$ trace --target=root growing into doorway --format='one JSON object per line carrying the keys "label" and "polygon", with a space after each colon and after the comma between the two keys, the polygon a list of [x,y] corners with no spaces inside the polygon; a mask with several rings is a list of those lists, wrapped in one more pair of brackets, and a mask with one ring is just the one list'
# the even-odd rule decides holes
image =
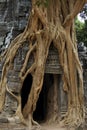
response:
{"label": "root growing into doorway", "polygon": [[[35,0],[32,0],[32,11],[30,15],[30,20],[29,18],[28,23],[23,33],[16,37],[12,42],[8,49],[3,56],[2,59],[5,58],[5,61],[3,67],[0,85],[0,111],[2,111],[5,101],[5,95],[7,90],[17,101],[18,103],[18,108],[16,112],[16,113],[20,118],[23,123],[28,125],[30,129],[33,123],[37,124],[33,119],[33,112],[35,111],[40,92],[41,92],[43,83],[45,67],[50,45],[53,43],[53,45],[57,48],[60,60],[60,64],[61,64],[63,70],[64,90],[67,91],[68,99],[68,113],[64,121],[65,124],[72,125],[77,125],[83,123],[84,119],[84,102],[83,98],[84,94],[83,89],[83,84],[82,69],[81,65],[79,61],[76,47],[75,36],[73,30],[73,20],[74,18],[82,8],[86,1],[84,0],[83,1],[77,0],[72,1],[65,0],[67,1],[59,0],[52,0],[48,3],[47,7],[45,6],[43,1],[42,0],[42,5],[38,6]],[[29,49],[26,55],[26,57],[19,75],[22,84],[24,80],[29,73],[31,74],[33,79],[31,88],[26,105],[23,109],[23,112],[21,112],[21,99],[20,94],[18,98],[11,92],[7,89],[6,84],[7,86],[7,74],[9,70],[13,64],[13,61],[19,48],[26,43],[27,40],[29,44]],[[31,54],[34,56],[34,62],[26,71],[26,65],[27,67],[28,60]]]}

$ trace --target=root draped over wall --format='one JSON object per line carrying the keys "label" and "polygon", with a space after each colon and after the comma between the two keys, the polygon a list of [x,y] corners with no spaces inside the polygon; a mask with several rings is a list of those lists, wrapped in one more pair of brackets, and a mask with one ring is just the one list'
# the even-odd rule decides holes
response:
{"label": "root draped over wall", "polygon": [[[63,72],[63,79],[64,83],[63,87],[65,92],[66,90],[68,97],[68,108],[66,116],[62,122],[66,125],[71,125],[73,126],[82,124],[84,121],[84,101],[83,96],[84,98],[83,85],[82,68],[78,57],[74,32],[74,19],[81,9],[86,2],[86,0],[48,0],[48,2],[47,6],[43,5],[44,0],[42,0],[42,5],[41,3],[38,7],[37,3],[37,0],[32,0],[32,10],[30,16],[28,20],[28,23],[23,33],[19,35],[14,39],[9,47],[3,56],[5,59],[5,64],[4,62],[2,73],[0,85],[0,111],[2,111],[5,101],[5,94],[7,90],[18,102],[18,108],[16,112],[16,113],[20,118],[22,122],[30,127],[33,123],[37,124],[33,119],[33,112],[34,112],[36,108],[36,104],[43,85],[43,81],[44,75],[45,65],[51,43],[53,43],[56,48],[57,48],[61,66],[62,66]],[[26,39],[29,43],[29,50],[26,55],[26,57],[19,75],[22,84],[24,80],[29,73],[32,75],[33,79],[31,88],[27,103],[21,112],[21,96],[19,95],[17,96],[12,93],[8,88],[7,83],[7,74],[9,69],[13,63],[13,61],[18,49],[24,44],[25,44]],[[29,58],[31,54],[34,55],[34,63],[26,70],[27,63]]]}

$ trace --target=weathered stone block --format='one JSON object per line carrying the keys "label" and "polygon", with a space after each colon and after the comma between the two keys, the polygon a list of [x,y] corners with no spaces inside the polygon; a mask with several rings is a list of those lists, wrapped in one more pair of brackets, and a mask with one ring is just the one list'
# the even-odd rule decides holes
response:
{"label": "weathered stone block", "polygon": [[0,123],[8,123],[8,119],[5,117],[0,117]]}
{"label": "weathered stone block", "polygon": [[20,71],[22,67],[22,63],[21,65],[19,64],[20,65],[16,64],[14,65],[14,69],[16,72],[20,72]]}
{"label": "weathered stone block", "polygon": [[7,86],[8,84],[8,87],[12,92],[19,93],[21,89],[22,86],[20,82],[14,82],[8,81]]}

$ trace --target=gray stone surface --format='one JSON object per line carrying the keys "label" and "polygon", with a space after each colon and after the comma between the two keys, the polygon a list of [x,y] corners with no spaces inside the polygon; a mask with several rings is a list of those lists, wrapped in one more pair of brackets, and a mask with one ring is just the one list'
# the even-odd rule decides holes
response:
{"label": "gray stone surface", "polygon": [[0,123],[8,123],[8,119],[5,117],[0,117]]}
{"label": "gray stone surface", "polygon": [[[0,123],[0,130],[27,130],[27,127],[23,125],[18,125],[14,123]],[[29,130],[29,129],[28,128],[28,130]]]}
{"label": "gray stone surface", "polygon": [[[5,40],[12,28],[13,28],[12,34],[12,38],[13,40],[15,36],[16,37],[21,31],[23,31],[27,23],[28,15],[29,10],[31,10],[31,4],[30,0],[25,0],[27,1],[23,0],[1,0],[0,3],[0,53],[4,51],[5,48],[4,47],[6,47],[5,42]],[[3,47],[1,46],[2,43],[5,46]]]}

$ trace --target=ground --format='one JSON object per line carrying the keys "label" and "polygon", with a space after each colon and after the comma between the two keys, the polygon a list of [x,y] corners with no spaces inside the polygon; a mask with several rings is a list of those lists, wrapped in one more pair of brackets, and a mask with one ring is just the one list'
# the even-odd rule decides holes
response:
{"label": "ground", "polygon": [[[3,124],[5,123],[2,124],[4,125],[0,124],[0,130],[30,130],[28,128],[22,125],[16,124],[5,124],[7,123]],[[69,130],[67,128],[59,127],[60,126],[48,125],[43,125],[39,127],[33,127],[32,130]],[[73,129],[72,128],[72,130],[73,130]]]}
{"label": "ground", "polygon": [[[53,124],[49,125],[45,124],[41,124],[41,126],[40,127],[36,127],[34,126],[31,130],[87,130],[87,128],[81,128],[77,129],[73,128],[61,127],[60,126],[56,124],[56,125]],[[16,124],[12,123],[14,124],[10,123],[12,124],[8,123],[4,123],[0,124],[0,130],[29,130],[28,128],[21,124],[20,126],[20,124]]]}

